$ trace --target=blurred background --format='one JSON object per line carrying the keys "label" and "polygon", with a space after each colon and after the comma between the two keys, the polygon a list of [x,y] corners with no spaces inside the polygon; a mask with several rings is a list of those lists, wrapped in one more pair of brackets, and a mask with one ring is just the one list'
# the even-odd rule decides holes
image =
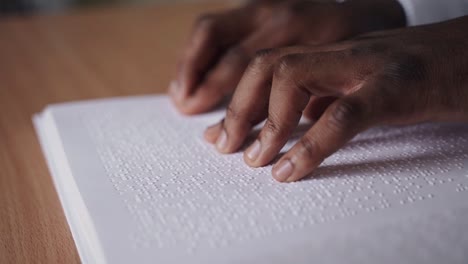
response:
{"label": "blurred background", "polygon": [[47,13],[64,11],[70,9],[82,7],[106,5],[129,5],[153,3],[161,3],[184,2],[195,2],[201,0],[0,0],[0,15],[15,14]]}

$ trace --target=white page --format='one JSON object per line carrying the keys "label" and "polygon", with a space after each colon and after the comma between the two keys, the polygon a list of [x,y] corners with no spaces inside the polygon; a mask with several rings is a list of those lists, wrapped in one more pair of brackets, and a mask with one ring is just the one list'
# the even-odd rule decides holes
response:
{"label": "white page", "polygon": [[[221,111],[189,118],[179,115],[165,96],[146,96],[62,104],[49,107],[36,121],[57,188],[81,256],[85,262],[98,262],[105,259],[108,263],[315,263],[468,263],[468,125],[426,124],[407,127],[376,128],[361,134],[341,150],[326,160],[310,179],[288,184],[275,182],[270,175],[271,166],[258,169],[249,168],[242,162],[242,153],[220,155],[201,138],[205,127],[224,117]],[[60,139],[53,133],[54,124]],[[292,141],[301,134],[298,130]]]}

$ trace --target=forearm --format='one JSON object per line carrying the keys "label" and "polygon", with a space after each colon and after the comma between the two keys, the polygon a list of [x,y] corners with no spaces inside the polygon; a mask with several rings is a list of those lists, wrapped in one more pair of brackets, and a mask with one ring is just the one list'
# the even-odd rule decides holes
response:
{"label": "forearm", "polygon": [[403,27],[406,25],[406,20],[405,11],[397,0],[348,0],[342,2],[343,7],[348,10],[347,14],[350,16],[350,21],[355,21],[353,31],[357,34],[359,34],[371,31],[389,29]]}
{"label": "forearm", "polygon": [[417,27],[413,29],[421,28],[428,32],[437,32],[429,43],[433,49],[428,51],[434,54],[441,58],[433,65],[431,73],[433,77],[432,81],[428,83],[428,87],[432,85],[431,91],[439,90],[438,96],[433,98],[439,101],[441,108],[434,115],[438,121],[459,121],[468,122],[468,48],[468,29],[468,15],[439,23]]}

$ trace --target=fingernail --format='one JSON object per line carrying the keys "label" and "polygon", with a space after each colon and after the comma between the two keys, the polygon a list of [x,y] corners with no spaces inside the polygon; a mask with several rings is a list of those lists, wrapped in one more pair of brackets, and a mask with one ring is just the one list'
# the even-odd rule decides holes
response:
{"label": "fingernail", "polygon": [[227,147],[227,135],[224,129],[223,129],[216,142],[216,146],[219,151],[224,151]]}
{"label": "fingernail", "polygon": [[216,123],[207,127],[206,130],[210,130],[220,125],[220,122],[219,122],[217,123]]}
{"label": "fingernail", "polygon": [[253,161],[257,159],[260,153],[261,149],[261,144],[259,140],[258,139],[246,150],[246,154],[248,158],[252,161]]}
{"label": "fingernail", "polygon": [[170,82],[169,87],[169,92],[178,99],[181,99],[182,95],[180,86],[178,81],[174,80]]}
{"label": "fingernail", "polygon": [[280,182],[287,181],[293,171],[293,165],[289,159],[285,159],[276,164],[273,169],[273,177]]}
{"label": "fingernail", "polygon": [[172,93],[176,93],[178,89],[178,84],[176,80],[174,80],[170,82],[169,87],[169,91]]}

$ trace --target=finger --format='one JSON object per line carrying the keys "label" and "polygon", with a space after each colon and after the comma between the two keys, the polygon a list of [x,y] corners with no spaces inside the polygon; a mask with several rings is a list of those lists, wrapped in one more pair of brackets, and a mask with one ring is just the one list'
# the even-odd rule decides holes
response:
{"label": "finger", "polygon": [[[244,142],[251,128],[267,117],[269,97],[274,63],[278,57],[291,52],[300,52],[306,49],[303,47],[293,47],[295,48],[276,49],[267,49],[258,51],[250,63],[236,89],[233,97],[227,109],[225,119],[223,123],[224,130],[220,130],[216,129],[217,132],[224,134],[217,143],[218,150],[223,153],[230,153],[238,150]],[[207,130],[215,130],[210,128]]]}
{"label": "finger", "polygon": [[307,106],[303,112],[303,116],[312,121],[317,121],[324,112],[329,105],[333,103],[336,99],[336,97],[320,97],[312,96],[309,101],[308,105]]}
{"label": "finger", "polygon": [[204,133],[204,137],[206,141],[212,144],[214,144],[218,138],[218,137],[220,133],[223,128],[224,119],[219,122],[207,128]]}
{"label": "finger", "polygon": [[271,80],[271,67],[274,55],[272,50],[264,50],[256,53],[257,54],[245,72],[238,86],[226,111],[226,116],[223,123],[219,123],[220,129],[215,129],[211,127],[207,129],[207,133],[218,133],[217,137],[221,134],[223,134],[216,143],[218,150],[223,153],[228,153],[236,151],[242,144],[251,128],[259,122],[266,118],[267,114],[268,101],[270,89],[269,88]]}
{"label": "finger", "polygon": [[269,89],[268,85],[271,78],[270,68],[270,64],[266,62],[266,57],[271,55],[265,54],[261,59],[257,58],[246,71],[240,82],[226,111],[226,116],[221,130],[219,130],[220,136],[216,143],[218,151],[222,153],[230,153],[236,151],[241,145],[247,136],[252,127],[262,120],[266,118],[267,109],[268,105]]}
{"label": "finger", "polygon": [[[313,51],[334,51],[346,49],[350,44],[342,44],[312,47],[302,46],[296,46],[278,49],[266,49],[258,51],[250,63],[237,87],[228,109],[226,117],[223,123],[212,128],[208,128],[206,133],[213,134],[212,138],[217,138],[222,131],[224,134],[220,139],[218,143],[218,150],[223,153],[230,153],[238,150],[245,141],[251,128],[267,117],[269,98],[274,66],[277,59],[285,55],[303,53]],[[251,147],[248,156],[252,156],[256,155],[258,145],[259,141],[254,141],[258,144],[254,147]],[[224,131],[218,128],[224,126]]]}
{"label": "finger", "polygon": [[[368,67],[366,60],[356,59],[349,56],[347,52],[338,51],[336,52],[327,52],[307,54],[290,54],[282,57],[277,61],[274,72],[269,105],[268,118],[258,138],[261,147],[256,156],[246,155],[246,161],[248,165],[256,167],[266,165],[275,157],[286,142],[290,135],[297,125],[308,102],[311,95],[320,97],[329,96],[340,97],[359,89],[364,82],[356,71],[360,71],[364,67]],[[250,147],[246,153],[249,153]]]}
{"label": "finger", "polygon": [[263,49],[279,47],[287,44],[290,39],[287,35],[283,34],[282,35],[274,34],[274,29],[269,26],[265,26],[260,28],[238,44],[231,47],[227,51],[210,71],[206,75],[202,82],[193,94],[183,102],[180,107],[183,112],[191,114],[203,112],[211,109],[216,105],[227,95],[232,93],[237,86],[246,68],[256,51]]}
{"label": "finger", "polygon": [[376,113],[372,111],[371,105],[366,98],[358,95],[352,95],[338,99],[330,106],[316,123],[272,168],[272,174],[275,179],[281,182],[291,182],[299,180],[312,172],[327,157],[336,151],[344,145],[358,133],[368,127],[375,120],[372,116]]}
{"label": "finger", "polygon": [[246,67],[250,59],[250,51],[241,46],[237,46],[231,48],[212,69],[208,72],[203,80],[193,92],[192,94],[179,103],[179,109],[186,114],[195,114],[207,111],[216,106],[223,98],[234,90]]}
{"label": "finger", "polygon": [[[177,79],[174,85],[173,93],[177,100],[182,100],[193,92],[195,88],[203,78],[210,67],[216,60],[218,55],[224,48],[241,39],[247,34],[250,29],[250,20],[239,10],[235,10],[227,13],[216,15],[207,15],[203,16],[197,21],[188,45],[180,62]],[[246,9],[244,13],[248,13]]]}

